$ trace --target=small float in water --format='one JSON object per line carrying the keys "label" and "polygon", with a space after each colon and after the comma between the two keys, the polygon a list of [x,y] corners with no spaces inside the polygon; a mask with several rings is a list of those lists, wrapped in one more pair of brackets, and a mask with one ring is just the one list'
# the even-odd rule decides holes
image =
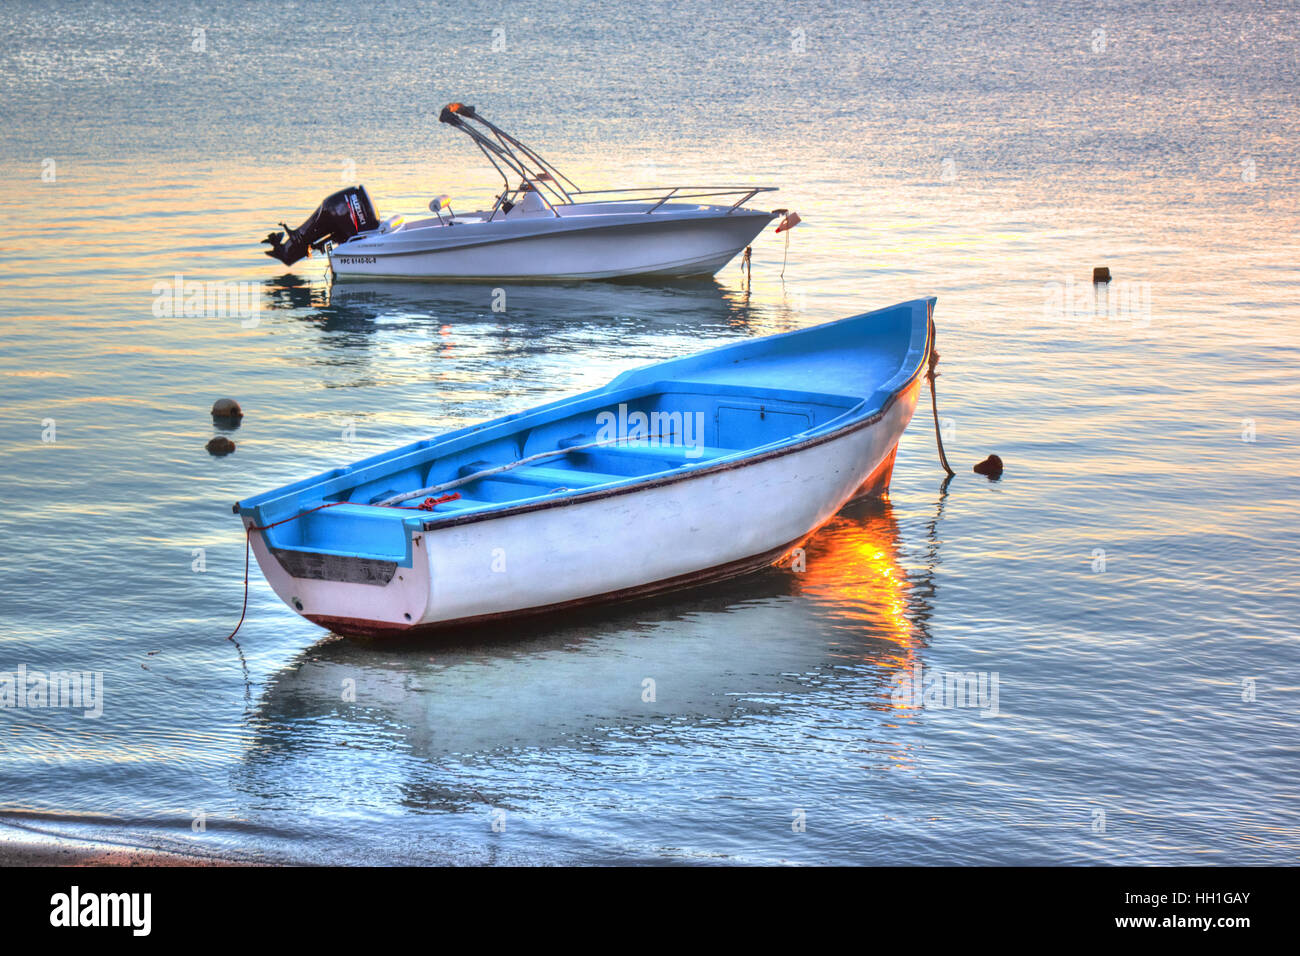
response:
{"label": "small float in water", "polygon": [[278,595],[305,618],[342,634],[371,636],[481,622],[637,597],[724,579],[776,563],[854,498],[881,494],[890,482],[898,440],[912,417],[933,350],[932,297],[793,332],[747,340],[627,372],[595,390],[416,443],[236,503],[261,571]]}
{"label": "small float in water", "polygon": [[538,280],[579,280],[645,276],[698,277],[712,275],[743,250],[774,218],[783,217],[778,232],[800,221],[785,209],[766,211],[743,206],[757,194],[776,190],[771,186],[663,187],[584,190],[534,151],[478,114],[472,106],[454,102],[441,109],[440,121],[466,133],[506,182],[490,210],[456,214],[447,195],[430,201],[430,216],[380,218],[364,186],[349,187],[330,196],[299,228],[268,234],[266,254],[290,265],[315,251],[327,253],[335,279]]}

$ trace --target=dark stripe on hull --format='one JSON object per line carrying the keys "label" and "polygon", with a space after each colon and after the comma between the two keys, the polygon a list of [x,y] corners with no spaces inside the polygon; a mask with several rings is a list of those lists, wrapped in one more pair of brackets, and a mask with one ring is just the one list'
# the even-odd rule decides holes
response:
{"label": "dark stripe on hull", "polygon": [[324,554],[271,547],[264,537],[269,552],[280,564],[284,571],[292,577],[304,580],[316,580],[384,586],[390,583],[397,569],[397,562],[352,556]]}

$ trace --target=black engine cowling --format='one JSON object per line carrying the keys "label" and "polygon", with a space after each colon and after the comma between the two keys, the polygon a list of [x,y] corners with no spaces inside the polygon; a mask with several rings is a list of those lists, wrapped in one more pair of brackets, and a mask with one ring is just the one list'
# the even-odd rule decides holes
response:
{"label": "black engine cowling", "polygon": [[289,266],[308,255],[312,249],[322,249],[326,241],[341,242],[361,232],[377,228],[380,221],[364,186],[347,187],[327,197],[306,221],[295,230],[281,222],[284,232],[271,232],[263,242],[272,246],[264,252]]}

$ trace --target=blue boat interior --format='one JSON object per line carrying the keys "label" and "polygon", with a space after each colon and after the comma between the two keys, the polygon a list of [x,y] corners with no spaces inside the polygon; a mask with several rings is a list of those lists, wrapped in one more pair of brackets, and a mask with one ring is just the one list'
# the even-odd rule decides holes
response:
{"label": "blue boat interior", "polygon": [[[926,357],[930,300],[918,301],[796,332],[745,341],[624,373],[599,389],[403,447],[243,501],[235,507],[261,527],[273,548],[372,558],[411,564],[411,534],[467,514],[503,510],[549,498],[567,498],[739,460],[847,426],[878,411],[915,377]],[[430,497],[459,496],[419,511],[420,497],[391,507],[378,504],[394,497],[467,478],[544,453],[556,454],[467,481]]]}

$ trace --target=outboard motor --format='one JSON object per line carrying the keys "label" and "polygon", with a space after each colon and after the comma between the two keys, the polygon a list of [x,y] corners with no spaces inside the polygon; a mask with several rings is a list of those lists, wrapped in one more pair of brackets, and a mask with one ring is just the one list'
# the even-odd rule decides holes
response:
{"label": "outboard motor", "polygon": [[306,221],[296,229],[290,229],[285,223],[281,223],[285,233],[271,232],[263,242],[272,246],[264,252],[289,266],[308,255],[314,249],[321,251],[328,240],[337,244],[361,232],[376,229],[379,224],[377,213],[364,187],[359,185],[345,189],[328,196]]}

